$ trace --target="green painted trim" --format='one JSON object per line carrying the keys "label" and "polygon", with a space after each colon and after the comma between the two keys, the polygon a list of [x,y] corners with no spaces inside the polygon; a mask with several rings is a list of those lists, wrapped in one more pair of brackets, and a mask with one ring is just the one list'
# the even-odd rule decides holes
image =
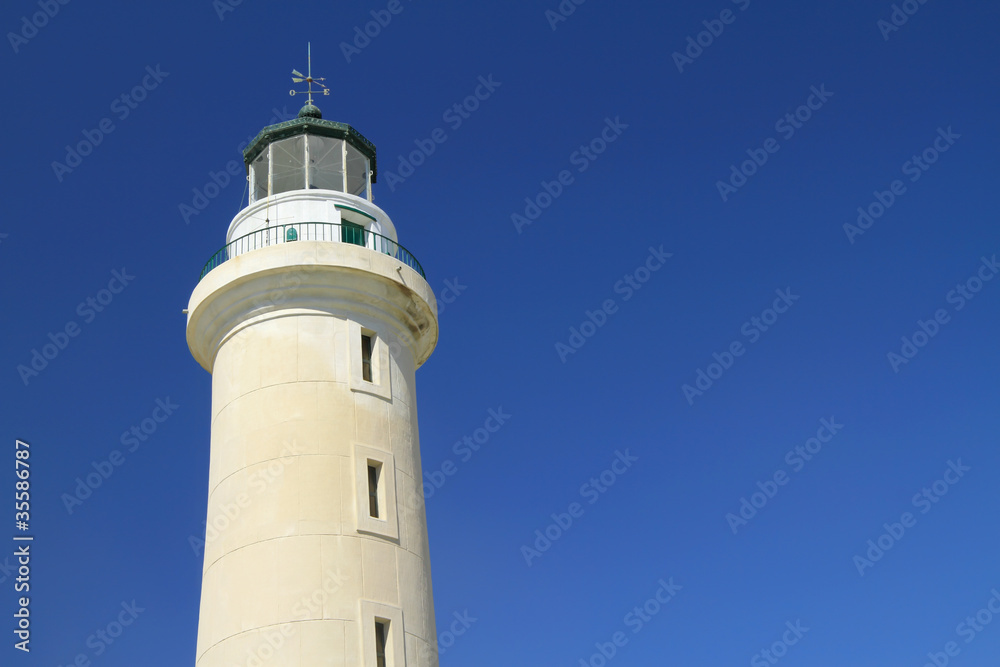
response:
{"label": "green painted trim", "polygon": [[369,159],[372,173],[371,182],[375,183],[377,179],[376,147],[368,139],[348,124],[307,117],[301,117],[292,120],[265,127],[243,151],[244,162],[248,167],[272,142],[299,135],[310,134],[345,140]]}
{"label": "green painted trim", "polygon": [[359,214],[363,216],[368,218],[374,222],[377,222],[377,219],[371,215],[359,209],[344,205],[335,205],[335,208],[340,209],[348,210]]}

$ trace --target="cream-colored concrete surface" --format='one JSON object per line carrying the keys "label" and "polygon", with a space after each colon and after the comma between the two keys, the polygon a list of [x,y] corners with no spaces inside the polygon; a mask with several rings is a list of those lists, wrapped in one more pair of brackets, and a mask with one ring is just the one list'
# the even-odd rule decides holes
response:
{"label": "cream-colored concrete surface", "polygon": [[[435,640],[426,521],[420,490],[421,473],[416,408],[415,370],[429,357],[437,341],[436,301],[427,282],[415,272],[392,258],[348,243],[300,241],[257,250],[226,261],[207,275],[194,290],[189,306],[187,337],[193,356],[212,374],[211,439],[208,516],[197,653],[197,667],[229,667],[249,664],[302,666],[367,664],[373,647],[361,644],[368,622],[361,617],[361,602],[398,611],[398,648],[393,667],[438,664],[424,660]],[[367,518],[367,479],[358,473],[357,450],[392,461],[391,487],[398,537],[358,531],[359,517]],[[373,332],[384,347],[378,370],[387,390],[382,394],[351,386],[361,360],[352,353],[351,331],[363,328]]]}
{"label": "cream-colored concrete surface", "polygon": [[196,286],[188,305],[188,345],[197,361],[210,372],[222,343],[239,331],[260,321],[303,314],[352,314],[352,320],[374,329],[387,339],[398,340],[401,346],[411,350],[417,368],[431,353],[437,340],[436,300],[430,287],[420,275],[391,257],[349,243],[302,241],[263,248],[230,259],[207,274]]}

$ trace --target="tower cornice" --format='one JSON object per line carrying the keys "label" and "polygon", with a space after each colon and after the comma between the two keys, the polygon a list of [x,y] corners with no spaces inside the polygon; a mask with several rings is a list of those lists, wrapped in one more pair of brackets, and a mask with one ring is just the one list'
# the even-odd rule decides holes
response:
{"label": "tower cornice", "polygon": [[399,343],[411,350],[417,368],[429,357],[437,343],[438,331],[436,299],[428,282],[414,270],[391,257],[354,244],[319,241],[299,241],[260,249],[234,257],[211,271],[194,289],[188,307],[187,341],[194,357],[202,367],[211,372],[220,347],[241,329],[265,320],[302,313],[325,313],[335,316],[352,316],[378,320],[390,326]]}

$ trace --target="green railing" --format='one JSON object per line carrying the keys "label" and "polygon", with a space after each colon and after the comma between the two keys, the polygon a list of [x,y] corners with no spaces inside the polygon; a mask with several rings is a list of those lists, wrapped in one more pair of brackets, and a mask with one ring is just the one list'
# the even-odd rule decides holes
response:
{"label": "green railing", "polygon": [[350,223],[341,224],[337,223],[305,222],[271,226],[243,236],[229,243],[213,255],[204,266],[199,281],[212,270],[230,258],[258,249],[284,243],[305,240],[315,240],[348,243],[368,248],[374,251],[391,256],[410,267],[426,278],[421,265],[411,253],[392,239],[365,229],[361,226]]}

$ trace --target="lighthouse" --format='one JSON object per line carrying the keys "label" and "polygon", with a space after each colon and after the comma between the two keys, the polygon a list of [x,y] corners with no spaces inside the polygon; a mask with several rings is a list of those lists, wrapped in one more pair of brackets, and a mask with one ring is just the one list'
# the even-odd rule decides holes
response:
{"label": "lighthouse", "polygon": [[393,220],[371,199],[377,171],[375,146],[352,126],[324,119],[312,96],[328,90],[309,74],[293,76],[308,85],[308,100],[295,119],[265,127],[243,151],[249,185],[248,203],[229,224],[225,246],[209,259],[189,301],[186,337],[192,356],[212,375],[211,432],[207,521],[196,659],[196,667],[273,666],[425,667],[438,665],[426,518],[422,498],[415,372],[431,355],[438,338],[437,303],[418,260],[400,244]]}

